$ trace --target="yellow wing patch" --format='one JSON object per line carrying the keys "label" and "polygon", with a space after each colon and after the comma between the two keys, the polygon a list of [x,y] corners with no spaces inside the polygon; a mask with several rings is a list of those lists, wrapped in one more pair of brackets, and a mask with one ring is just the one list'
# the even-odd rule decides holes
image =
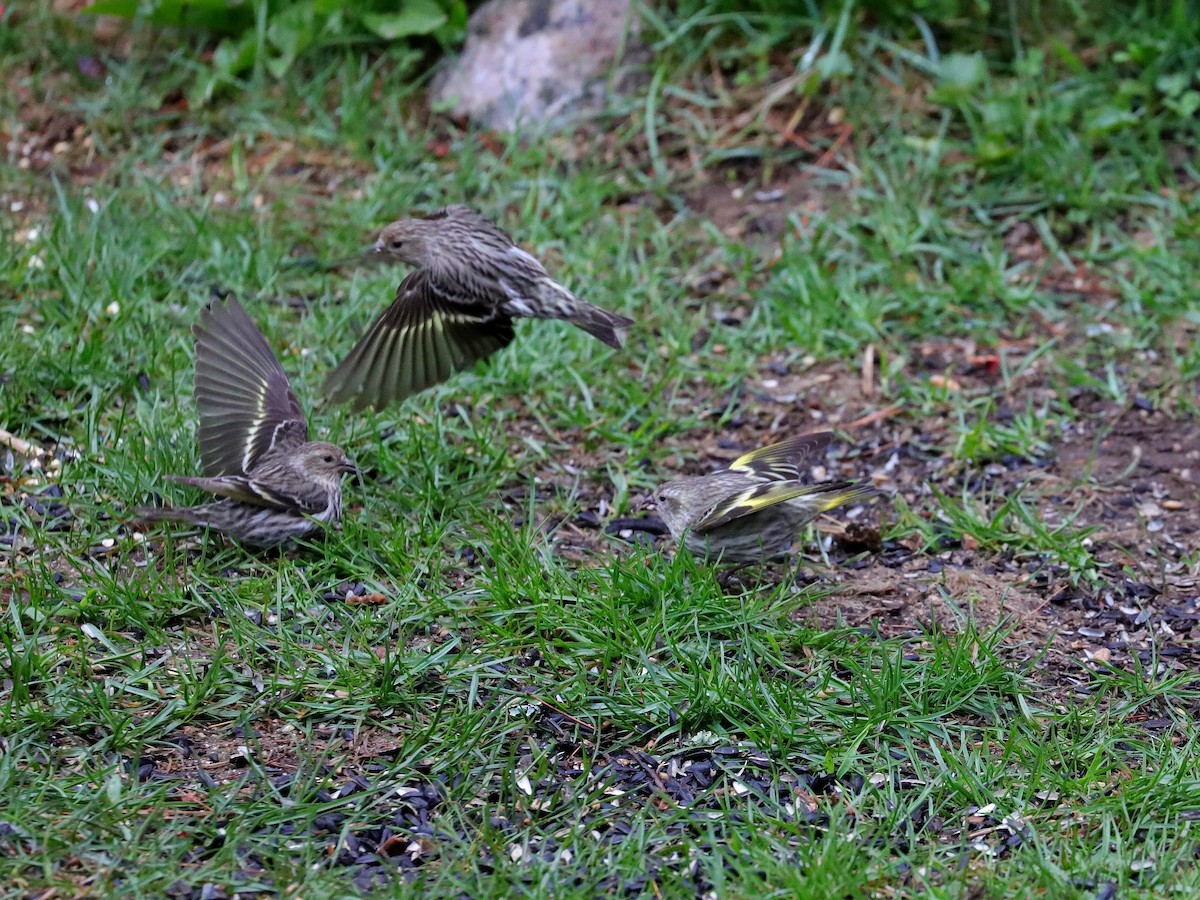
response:
{"label": "yellow wing patch", "polygon": [[812,485],[776,481],[763,483],[740,493],[717,505],[702,519],[693,526],[693,532],[700,534],[719,527],[739,518],[756,513],[778,504],[804,497],[812,496],[807,505],[814,516],[843,505],[877,495],[877,491],[869,486],[843,482]]}
{"label": "yellow wing patch", "polygon": [[806,467],[825,450],[832,439],[832,432],[827,431],[802,436],[773,444],[749,452],[736,459],[729,465],[729,469],[772,481],[799,479],[804,474],[801,470]]}

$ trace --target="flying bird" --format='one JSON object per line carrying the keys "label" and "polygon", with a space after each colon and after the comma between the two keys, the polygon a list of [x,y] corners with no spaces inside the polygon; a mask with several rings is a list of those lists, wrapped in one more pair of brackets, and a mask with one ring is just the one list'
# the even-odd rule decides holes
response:
{"label": "flying bird", "polygon": [[325,392],[336,402],[351,402],[357,410],[372,405],[378,408],[421,391],[486,358],[514,340],[513,319],[523,317],[567,320],[613,348],[621,348],[622,331],[634,321],[587,303],[550,277],[540,261],[519,247],[495,223],[464,205],[451,205],[422,218],[403,218],[384,227],[371,253],[388,261],[405,263],[416,267],[400,284],[395,298],[327,379]]}
{"label": "flying bird", "polygon": [[873,498],[881,493],[871,486],[845,481],[817,484],[803,483],[810,464],[830,444],[831,432],[810,434],[757,449],[737,458],[724,470],[705,475],[675,479],[657,487],[652,496],[659,513],[674,539],[698,555],[733,563],[759,562],[787,552],[801,528],[822,513],[842,505]]}
{"label": "flying bird", "polygon": [[253,546],[268,547],[311,534],[323,526],[338,523],[342,513],[341,475],[358,470],[344,452],[332,443],[308,440],[308,421],[281,366],[262,333],[235,299],[213,300],[202,312],[194,330],[196,341],[195,399],[200,419],[198,438],[204,477],[167,476],[168,480],[202,489],[220,499],[194,507],[142,508],[138,514],[143,521],[177,521],[208,528]]}

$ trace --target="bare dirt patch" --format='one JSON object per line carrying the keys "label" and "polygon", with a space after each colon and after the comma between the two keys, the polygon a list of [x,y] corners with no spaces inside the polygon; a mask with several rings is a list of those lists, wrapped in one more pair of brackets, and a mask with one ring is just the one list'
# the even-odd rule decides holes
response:
{"label": "bare dirt patch", "polygon": [[[1094,579],[1074,581],[1061,566],[1035,555],[976,552],[963,540],[939,552],[922,551],[900,559],[900,546],[887,546],[861,570],[824,573],[838,584],[838,593],[817,601],[808,615],[821,627],[871,625],[886,634],[918,636],[932,625],[958,631],[964,610],[982,627],[1006,622],[1011,630],[1005,643],[1027,656],[1048,645],[1049,659],[1061,665],[1042,667],[1039,677],[1053,684],[1062,672],[1113,665],[1125,669],[1140,665],[1151,676],[1193,670],[1200,658],[1200,511],[1200,430],[1191,419],[1174,420],[1159,411],[1108,409],[1078,425],[1036,466],[1030,461],[993,470],[1000,489],[1025,490],[1048,520],[1074,515],[1074,528],[1096,530],[1082,540],[1094,561]],[[915,510],[931,510],[929,496],[911,492],[911,483],[935,483],[946,478],[930,460],[900,492]]]}
{"label": "bare dirt patch", "polygon": [[366,762],[391,757],[399,745],[397,738],[386,730],[370,727],[354,728],[325,724],[306,729],[293,722],[271,717],[256,719],[252,725],[217,728],[187,724],[171,734],[170,743],[175,747],[151,752],[142,761],[153,765],[152,772],[190,782],[195,779],[208,784],[223,784],[246,779],[252,763],[262,767],[268,777],[297,774],[298,759],[311,758],[314,750],[323,745],[327,754],[325,765],[332,772],[361,768]]}
{"label": "bare dirt patch", "polygon": [[846,190],[815,179],[797,166],[785,166],[767,175],[756,169],[744,172],[735,168],[720,170],[709,180],[692,190],[688,196],[689,205],[697,217],[710,222],[727,236],[756,246],[776,241],[796,225],[802,227],[845,200]]}

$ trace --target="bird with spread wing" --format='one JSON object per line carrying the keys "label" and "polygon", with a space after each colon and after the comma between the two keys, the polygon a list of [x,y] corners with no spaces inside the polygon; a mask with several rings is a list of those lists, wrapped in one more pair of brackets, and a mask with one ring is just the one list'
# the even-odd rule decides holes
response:
{"label": "bird with spread wing", "polygon": [[168,476],[168,480],[202,489],[220,498],[195,507],[145,508],[138,510],[142,521],[178,521],[210,529],[252,546],[268,547],[311,534],[323,526],[338,523],[342,513],[342,474],[357,471],[354,464],[336,444],[308,440],[308,422],[284,371],[265,338],[236,299],[214,300],[203,310],[194,329],[196,344],[195,399],[200,420],[198,432],[203,477]]}
{"label": "bird with spread wing", "polygon": [[376,320],[326,381],[326,393],[337,402],[351,402],[355,408],[382,407],[428,388],[490,356],[514,340],[514,319],[523,317],[567,320],[613,348],[621,347],[621,334],[634,320],[607,311],[582,300],[549,276],[542,264],[489,219],[464,205],[451,205],[422,218],[400,219],[384,228],[371,253],[378,258],[418,266],[400,283],[394,302]]}

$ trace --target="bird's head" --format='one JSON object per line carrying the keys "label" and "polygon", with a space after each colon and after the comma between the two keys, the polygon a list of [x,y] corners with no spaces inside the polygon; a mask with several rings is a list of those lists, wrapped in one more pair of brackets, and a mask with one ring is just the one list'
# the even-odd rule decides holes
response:
{"label": "bird's head", "polygon": [[412,265],[423,266],[430,264],[432,254],[436,252],[436,238],[435,225],[428,220],[418,219],[400,219],[386,226],[382,231],[372,249],[374,253],[388,260]]}
{"label": "bird's head", "polygon": [[338,446],[327,442],[310,442],[298,448],[296,460],[304,471],[314,477],[337,480],[343,473],[358,473],[357,467]]}
{"label": "bird's head", "polygon": [[471,208],[460,204],[453,204],[431,212],[428,216],[401,219],[391,223],[382,230],[371,252],[383,259],[438,270],[454,270],[462,265],[463,256],[478,255],[480,249],[504,252],[513,246],[511,239],[492,222]]}
{"label": "bird's head", "polygon": [[678,535],[686,528],[690,514],[692,492],[686,481],[680,479],[662,484],[650,494],[650,502],[673,535]]}

